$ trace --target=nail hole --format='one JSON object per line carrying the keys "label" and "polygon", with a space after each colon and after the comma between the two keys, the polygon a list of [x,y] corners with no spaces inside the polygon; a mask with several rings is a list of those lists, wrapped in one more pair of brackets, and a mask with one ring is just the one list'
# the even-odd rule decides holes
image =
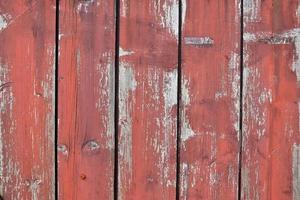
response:
{"label": "nail hole", "polygon": [[85,174],[81,174],[80,177],[82,180],[86,180],[87,176]]}

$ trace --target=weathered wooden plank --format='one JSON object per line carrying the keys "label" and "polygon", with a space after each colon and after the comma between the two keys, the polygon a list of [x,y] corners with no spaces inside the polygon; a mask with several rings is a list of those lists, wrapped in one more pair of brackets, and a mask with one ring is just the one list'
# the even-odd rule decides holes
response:
{"label": "weathered wooden plank", "polygon": [[242,186],[242,199],[279,199],[283,200],[288,199],[300,199],[299,156],[299,146],[300,142],[299,131],[299,87],[300,75],[299,48],[300,44],[299,11],[300,5],[298,0],[267,0],[263,1],[257,0],[244,0],[244,53],[243,117]]}
{"label": "weathered wooden plank", "polygon": [[120,9],[120,53],[119,57],[120,61],[119,66],[119,152],[118,156],[119,162],[119,199],[175,199],[176,177],[176,151],[177,87],[178,45],[178,22],[179,4],[177,0],[165,0],[157,1],[149,0],[139,1],[121,0]]}
{"label": "weathered wooden plank", "polygon": [[182,0],[182,67],[181,88],[182,94],[180,108],[181,122],[180,126],[181,134],[180,171],[180,199],[237,199],[238,182],[239,166],[238,168],[239,142],[239,117],[240,71],[240,4],[239,0],[218,0],[214,1]]}
{"label": "weathered wooden plank", "polygon": [[60,34],[59,49],[59,82],[58,93],[59,97],[58,106],[59,127],[58,132],[58,162],[59,199],[113,199],[114,161],[114,86],[115,32],[115,9],[114,0],[103,1],[101,0],[87,1],[81,0],[72,1],[66,0],[60,2],[60,21],[59,30]]}
{"label": "weathered wooden plank", "polygon": [[0,4],[0,194],[5,199],[54,199],[54,181],[55,177],[54,170],[54,104],[55,84],[54,86],[55,75],[55,2],[48,0],[32,1],[17,0],[13,1],[1,1]]}

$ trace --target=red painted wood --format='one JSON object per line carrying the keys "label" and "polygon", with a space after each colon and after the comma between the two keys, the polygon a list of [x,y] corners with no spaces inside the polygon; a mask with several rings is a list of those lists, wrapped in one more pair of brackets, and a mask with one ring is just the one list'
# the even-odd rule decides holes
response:
{"label": "red painted wood", "polygon": [[240,5],[238,0],[230,0],[226,1],[220,0],[213,1],[183,0],[182,25],[182,76],[181,121],[180,183],[180,199],[237,199],[238,183],[239,123],[240,58]]}
{"label": "red painted wood", "polygon": [[177,0],[167,0],[155,1],[149,0],[139,1],[121,0],[120,11],[120,55],[119,78],[119,175],[119,199],[175,199],[176,177],[176,146],[177,94],[178,36],[178,13],[179,9]]}
{"label": "red painted wood", "polygon": [[0,4],[0,194],[5,199],[54,199],[54,95],[55,63],[55,2],[48,0],[32,1],[16,0],[14,1],[1,1]]}
{"label": "red painted wood", "polygon": [[113,199],[114,161],[114,85],[115,80],[114,76],[115,15],[114,0],[102,1],[103,0],[87,1],[80,0],[72,1],[65,0],[60,2],[60,23],[59,60],[58,115],[59,119],[58,142],[58,173],[59,195],[59,199]]}
{"label": "red painted wood", "polygon": [[300,139],[299,134],[299,76],[300,72],[299,53],[299,40],[300,36],[299,25],[299,2],[296,0],[284,1],[286,0],[267,0],[263,1],[256,1],[256,4],[250,3],[253,1],[245,1],[244,12],[244,86],[243,100],[244,102],[243,109],[243,152],[242,156],[243,160],[242,173],[242,199],[278,199],[282,200],[289,199],[300,199],[300,190],[299,165],[300,161],[299,146]]}

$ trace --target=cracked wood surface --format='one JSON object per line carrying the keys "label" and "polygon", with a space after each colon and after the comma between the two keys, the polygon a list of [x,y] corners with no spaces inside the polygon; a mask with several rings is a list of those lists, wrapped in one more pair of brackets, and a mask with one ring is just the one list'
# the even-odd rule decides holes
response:
{"label": "cracked wood surface", "polygon": [[54,106],[55,54],[55,1],[42,0],[36,1],[14,0],[16,1],[1,1],[0,4],[0,195],[5,199],[28,199],[39,200],[54,199],[54,186],[55,182],[54,163]]}

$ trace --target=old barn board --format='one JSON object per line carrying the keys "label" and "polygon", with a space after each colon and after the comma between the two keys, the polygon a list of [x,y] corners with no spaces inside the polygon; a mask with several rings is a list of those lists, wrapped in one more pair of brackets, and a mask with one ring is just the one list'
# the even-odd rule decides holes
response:
{"label": "old barn board", "polygon": [[60,36],[59,47],[59,73],[58,96],[58,121],[59,125],[58,134],[58,172],[59,198],[64,199],[113,199],[114,161],[114,74],[115,17],[114,0],[103,0],[87,1],[80,0],[72,1],[66,0],[60,2],[60,21],[59,32]]}
{"label": "old barn board", "polygon": [[244,5],[244,64],[243,121],[242,188],[242,199],[300,199],[300,150],[299,119],[300,50],[300,24],[299,1],[295,0],[275,0],[255,1],[245,0]]}
{"label": "old barn board", "polygon": [[120,61],[119,68],[119,175],[119,199],[175,199],[176,177],[176,141],[177,97],[177,70],[178,50],[177,46],[178,40],[178,22],[179,4],[177,0],[163,0],[159,1],[147,0],[121,0],[120,9],[120,47],[119,57]]}
{"label": "old barn board", "polygon": [[240,5],[238,0],[230,0],[226,1],[220,0],[212,1],[184,0],[182,6],[182,67],[181,88],[182,92],[181,103],[181,139],[180,172],[180,199],[237,199],[238,181],[239,127],[239,101],[240,79]]}
{"label": "old barn board", "polygon": [[5,199],[54,199],[54,116],[55,44],[55,2],[47,0],[34,1],[16,0],[14,1],[0,1],[0,8],[0,123],[0,190],[1,196]]}

